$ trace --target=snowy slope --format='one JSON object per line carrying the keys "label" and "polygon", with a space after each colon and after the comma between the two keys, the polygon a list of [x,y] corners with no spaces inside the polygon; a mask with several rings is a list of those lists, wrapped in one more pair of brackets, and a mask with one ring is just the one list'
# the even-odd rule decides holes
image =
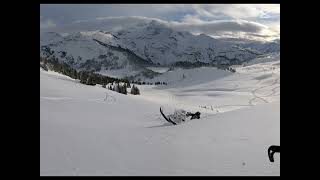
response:
{"label": "snowy slope", "polygon": [[73,67],[79,70],[92,70],[104,72],[110,70],[122,70],[123,72],[140,71],[144,69],[139,65],[144,64],[148,64],[148,62],[135,55],[135,54],[119,47],[106,45],[99,41],[97,41],[91,37],[92,33],[86,33],[78,32],[80,33],[71,34],[65,37],[59,36],[55,33],[45,33],[40,37],[44,37],[40,42],[40,56],[45,57],[54,57],[59,59],[59,60],[67,63]]}
{"label": "snowy slope", "polygon": [[[93,87],[84,85],[68,77],[52,72],[40,71],[40,175],[280,175],[280,155],[275,153],[275,163],[270,163],[267,156],[267,149],[269,145],[280,144],[280,61],[275,61],[244,67],[239,67],[234,75],[215,69],[194,69],[185,80],[190,82],[183,82],[166,86],[140,86],[141,96],[124,95],[102,88],[98,85]],[[193,111],[197,110],[201,112],[201,119],[186,122],[177,126],[171,126],[160,116],[159,109],[160,105],[164,107],[164,112],[169,115],[175,108],[182,108],[188,111]]]}
{"label": "snowy slope", "polygon": [[143,87],[142,91],[145,91],[143,98],[149,99],[152,101],[155,99],[159,99],[162,103],[189,109],[194,111],[217,112],[223,112],[255,105],[278,101],[280,97],[280,59],[274,59],[274,61],[264,63],[260,63],[249,66],[236,68],[237,72],[233,73],[210,67],[205,67],[190,69],[175,69],[177,70],[167,72],[153,79],[143,79],[143,81],[163,81],[168,83],[168,85],[152,86],[147,86]]}
{"label": "snowy slope", "polygon": [[[264,55],[260,57],[259,57],[247,62],[243,63],[243,66],[248,66],[256,64],[270,62],[279,61],[280,59],[280,53],[269,53]],[[280,66],[280,61],[279,64]]]}

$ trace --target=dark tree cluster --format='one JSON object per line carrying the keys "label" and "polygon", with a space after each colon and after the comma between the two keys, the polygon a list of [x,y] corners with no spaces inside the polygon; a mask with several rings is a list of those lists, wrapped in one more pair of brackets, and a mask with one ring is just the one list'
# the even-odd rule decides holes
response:
{"label": "dark tree cluster", "polygon": [[158,81],[159,82],[155,82],[155,85],[167,85],[167,83],[166,82],[162,82]]}
{"label": "dark tree cluster", "polygon": [[140,81],[131,81],[132,84],[135,84],[142,85],[142,82]]}
{"label": "dark tree cluster", "polygon": [[79,72],[70,66],[66,63],[62,62],[59,62],[58,59],[54,58],[49,59],[41,57],[40,58],[40,62],[49,69],[59,73],[61,73],[70,77],[74,79],[79,79],[80,83],[88,85],[105,84],[116,82],[118,83],[121,82],[129,83],[129,81],[125,79],[119,79],[106,76],[99,74],[94,73],[94,71],[79,71]]}
{"label": "dark tree cluster", "polygon": [[119,83],[115,83],[115,85],[110,85],[109,84],[108,89],[122,94],[127,94],[127,90],[129,84],[130,86],[130,83],[125,83],[122,85]]}
{"label": "dark tree cluster", "polygon": [[118,83],[114,86],[113,86],[112,90],[119,93],[123,94],[127,94],[127,88],[125,84],[123,85],[122,85]]}
{"label": "dark tree cluster", "polygon": [[233,73],[237,72],[236,71],[236,70],[230,67],[228,67],[227,70]]}
{"label": "dark tree cluster", "polygon": [[40,57],[40,62],[44,64],[47,68],[59,73],[63,74],[75,79],[78,79],[78,74],[76,70],[71,67],[66,63],[62,62],[59,62],[58,59],[54,58],[48,59]]}
{"label": "dark tree cluster", "polygon": [[172,70],[174,70],[175,67],[180,67],[188,69],[191,68],[206,66],[210,66],[211,64],[198,61],[194,62],[182,61],[177,61],[179,62],[175,62],[169,69],[169,71]]}
{"label": "dark tree cluster", "polygon": [[131,85],[129,81],[126,83],[127,88],[131,88]]}
{"label": "dark tree cluster", "polygon": [[93,73],[91,72],[84,71],[80,71],[79,74],[80,83],[88,85],[92,85],[93,86],[97,84],[96,81],[96,79]]}
{"label": "dark tree cluster", "polygon": [[149,82],[133,81],[131,81],[131,83],[141,85],[153,85],[153,83]]}
{"label": "dark tree cluster", "polygon": [[43,70],[48,71],[48,69],[46,65],[42,64],[40,64],[40,66]]}
{"label": "dark tree cluster", "polygon": [[84,84],[90,85],[95,84],[103,84],[101,85],[108,84],[114,82],[118,83],[121,82],[129,83],[129,81],[125,79],[119,79],[110,77],[95,73],[92,71],[80,71],[79,74],[81,74],[80,78],[80,82]]}
{"label": "dark tree cluster", "polygon": [[236,71],[235,69],[230,67],[231,66],[225,65],[220,65],[216,67],[219,69],[229,71],[233,73],[237,72]]}
{"label": "dark tree cluster", "polygon": [[131,94],[136,95],[140,95],[140,90],[138,89],[139,88],[133,85],[131,89]]}

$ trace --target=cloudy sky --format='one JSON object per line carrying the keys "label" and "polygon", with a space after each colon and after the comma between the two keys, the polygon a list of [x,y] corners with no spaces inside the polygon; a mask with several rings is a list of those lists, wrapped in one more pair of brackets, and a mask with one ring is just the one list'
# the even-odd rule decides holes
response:
{"label": "cloudy sky", "polygon": [[140,23],[148,22],[155,20],[177,30],[188,31],[194,34],[204,33],[213,37],[228,37],[243,38],[261,40],[271,40],[276,38],[280,38],[280,4],[144,4],[104,4],[98,4],[92,5],[86,4],[80,5],[70,4],[54,5],[46,4],[40,6],[40,32],[50,31],[62,33],[67,33],[79,31],[98,30],[104,30],[108,31],[116,30]]}

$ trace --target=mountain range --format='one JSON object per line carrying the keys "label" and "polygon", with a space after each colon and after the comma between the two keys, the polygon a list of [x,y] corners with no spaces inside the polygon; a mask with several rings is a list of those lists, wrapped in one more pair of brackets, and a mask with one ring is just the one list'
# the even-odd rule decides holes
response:
{"label": "mountain range", "polygon": [[236,65],[246,63],[258,57],[262,57],[271,54],[280,52],[280,40],[276,40],[271,42],[249,41],[243,41],[235,39],[217,39],[204,34],[195,35],[185,31],[177,31],[153,20],[152,22],[139,24],[129,28],[111,32],[102,30],[71,33],[67,35],[62,35],[55,32],[50,32],[40,33],[40,56],[48,58],[56,58],[60,61],[64,62],[79,70],[93,70],[99,73],[114,76],[130,76],[138,74],[144,71],[150,71],[146,67],[172,66],[180,63],[218,65]]}

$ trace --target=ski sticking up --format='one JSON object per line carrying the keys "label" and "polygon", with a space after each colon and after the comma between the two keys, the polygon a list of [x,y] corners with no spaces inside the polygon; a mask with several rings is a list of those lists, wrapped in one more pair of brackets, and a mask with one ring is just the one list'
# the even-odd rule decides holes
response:
{"label": "ski sticking up", "polygon": [[160,112],[161,114],[164,118],[165,119],[170,123],[171,123],[175,125],[178,125],[176,123],[169,118],[166,117],[162,111],[161,106],[160,108]]}

